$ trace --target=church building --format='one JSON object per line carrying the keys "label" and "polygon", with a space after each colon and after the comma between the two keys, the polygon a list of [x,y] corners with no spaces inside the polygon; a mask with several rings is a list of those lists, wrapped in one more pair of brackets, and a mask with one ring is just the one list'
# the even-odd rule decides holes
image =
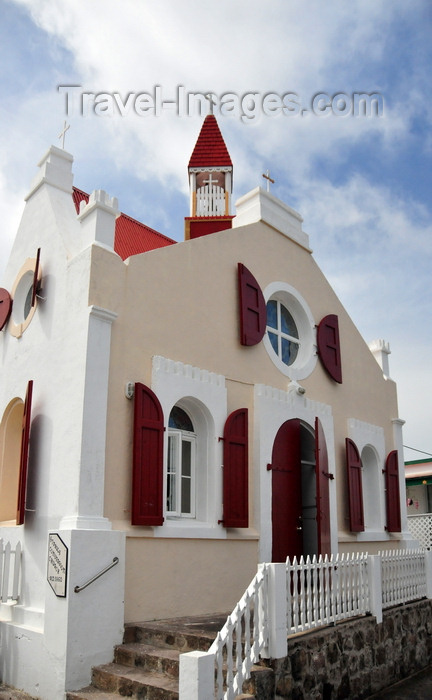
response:
{"label": "church building", "polygon": [[0,292],[0,538],[14,550],[21,546],[18,595],[0,602],[1,655],[0,674],[2,681],[46,700],[56,700],[89,682],[92,665],[109,662],[127,622],[232,610],[262,562],[281,562],[293,557],[409,547],[402,448],[402,423],[398,415],[396,384],[389,375],[389,345],[380,339],[368,347],[316,262],[300,214],[259,186],[232,204],[233,164],[214,115],[206,116],[189,162],[190,210],[184,221],[185,239],[177,243],[119,211],[117,200],[99,189],[89,194],[73,186],[72,155],[53,145],[43,157],[29,191]]}

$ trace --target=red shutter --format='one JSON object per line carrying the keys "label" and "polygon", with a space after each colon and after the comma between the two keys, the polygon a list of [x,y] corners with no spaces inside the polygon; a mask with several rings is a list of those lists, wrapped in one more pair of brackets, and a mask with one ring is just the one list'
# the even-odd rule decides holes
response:
{"label": "red shutter", "polygon": [[263,338],[266,328],[266,304],[262,292],[258,283],[252,274],[242,263],[238,263],[239,302],[240,304],[240,341],[242,345],[251,346],[258,344]]}
{"label": "red shutter", "polygon": [[316,460],[317,520],[318,548],[318,554],[330,556],[331,552],[330,529],[330,510],[329,487],[329,480],[334,478],[329,472],[328,456],[324,432],[320,421],[317,417],[315,420],[315,440]]}
{"label": "red shutter", "polygon": [[230,527],[243,528],[248,527],[248,410],[244,408],[232,412],[227,419],[224,430],[224,459],[223,482],[223,527]]}
{"label": "red shutter", "polygon": [[159,401],[154,393],[147,387],[140,383],[136,383],[134,397],[134,430],[133,453],[132,506],[132,525],[149,526],[163,525],[163,412]]}
{"label": "red shutter", "polygon": [[26,496],[26,490],[28,467],[29,444],[31,419],[31,409],[33,385],[33,381],[31,379],[28,383],[24,407],[22,426],[21,451],[20,458],[20,466],[18,487],[17,510],[16,521],[17,525],[22,525],[24,522]]}
{"label": "red shutter", "polygon": [[38,276],[39,272],[40,252],[41,248],[38,248],[37,253],[33,279],[32,298],[31,306],[34,307],[36,302],[36,296],[38,289]]}
{"label": "red shutter", "polygon": [[273,445],[272,454],[272,463],[266,467],[272,470],[272,562],[284,562],[287,558],[300,557],[303,553],[302,505],[301,440],[301,427],[300,420],[296,418],[284,422],[277,432]]}
{"label": "red shutter", "polygon": [[12,300],[8,291],[4,288],[0,288],[0,331],[4,328],[9,318],[12,308]]}
{"label": "red shutter", "polygon": [[401,520],[400,501],[399,478],[398,455],[397,450],[393,450],[387,457],[385,471],[386,493],[387,525],[388,532],[401,532]]}
{"label": "red shutter", "polygon": [[364,531],[364,517],[362,487],[362,469],[361,460],[358,449],[354,442],[346,437],[346,459],[349,508],[350,528],[351,532],[359,532]]}
{"label": "red shutter", "polygon": [[338,320],[336,315],[332,314],[323,318],[319,324],[317,332],[317,339],[319,356],[324,367],[332,378],[338,383],[342,383],[342,372],[340,346]]}

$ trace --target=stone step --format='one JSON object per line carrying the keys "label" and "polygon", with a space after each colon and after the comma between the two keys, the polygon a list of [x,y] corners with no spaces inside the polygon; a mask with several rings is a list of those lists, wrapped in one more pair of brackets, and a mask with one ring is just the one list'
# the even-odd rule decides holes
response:
{"label": "stone step", "polygon": [[9,686],[6,686],[0,683],[0,700],[38,700],[32,696],[31,696],[24,692]]}
{"label": "stone step", "polygon": [[133,642],[115,646],[114,659],[115,663],[130,667],[138,667],[142,670],[150,672],[153,671],[178,679],[179,673],[179,657],[180,653],[177,649],[171,648],[164,648],[142,643]]}
{"label": "stone step", "polygon": [[178,680],[169,677],[160,673],[144,671],[136,667],[129,667],[115,663],[111,663],[100,666],[94,668],[92,674],[92,684],[100,690],[142,700],[178,700]]}
{"label": "stone step", "polygon": [[[197,650],[207,651],[226,620],[226,614],[168,620],[144,622],[125,625],[124,644],[116,646],[112,663],[92,668],[92,685],[82,690],[68,693],[67,700],[117,700],[121,697],[139,698],[139,700],[178,700],[179,657],[181,653]],[[258,665],[252,668],[252,678],[244,684],[242,691],[237,700],[255,700],[258,696],[264,700],[274,696],[269,694],[269,689],[274,687],[274,675],[272,669]]]}
{"label": "stone step", "polygon": [[112,693],[98,689],[93,686],[89,686],[78,691],[70,691],[66,693],[66,700],[119,700],[120,695],[119,697],[118,693]]}
{"label": "stone step", "polygon": [[124,642],[139,642],[163,648],[176,648],[182,653],[196,650],[207,651],[213,642],[218,632],[226,622],[226,614],[212,616],[204,616],[196,618],[181,618],[177,620],[144,622],[126,625],[125,630]]}

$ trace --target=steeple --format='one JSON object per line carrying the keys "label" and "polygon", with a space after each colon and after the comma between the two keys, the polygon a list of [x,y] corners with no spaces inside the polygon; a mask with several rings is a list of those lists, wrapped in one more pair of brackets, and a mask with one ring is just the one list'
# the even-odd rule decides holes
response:
{"label": "steeple", "polygon": [[190,189],[190,216],[185,218],[185,239],[194,238],[231,228],[233,217],[230,213],[230,204],[232,188],[232,161],[214,115],[209,113],[204,121],[188,165]]}

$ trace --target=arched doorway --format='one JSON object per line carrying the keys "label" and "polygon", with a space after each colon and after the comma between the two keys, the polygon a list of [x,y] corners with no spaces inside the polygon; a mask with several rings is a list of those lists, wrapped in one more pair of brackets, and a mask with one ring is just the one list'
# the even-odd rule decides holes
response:
{"label": "arched doorway", "polygon": [[322,427],[318,419],[316,419],[315,429],[298,419],[287,420],[279,429],[273,445],[271,471],[272,469],[272,562],[282,562],[289,558],[330,553],[330,524],[328,479],[333,477],[328,472],[327,452]]}

